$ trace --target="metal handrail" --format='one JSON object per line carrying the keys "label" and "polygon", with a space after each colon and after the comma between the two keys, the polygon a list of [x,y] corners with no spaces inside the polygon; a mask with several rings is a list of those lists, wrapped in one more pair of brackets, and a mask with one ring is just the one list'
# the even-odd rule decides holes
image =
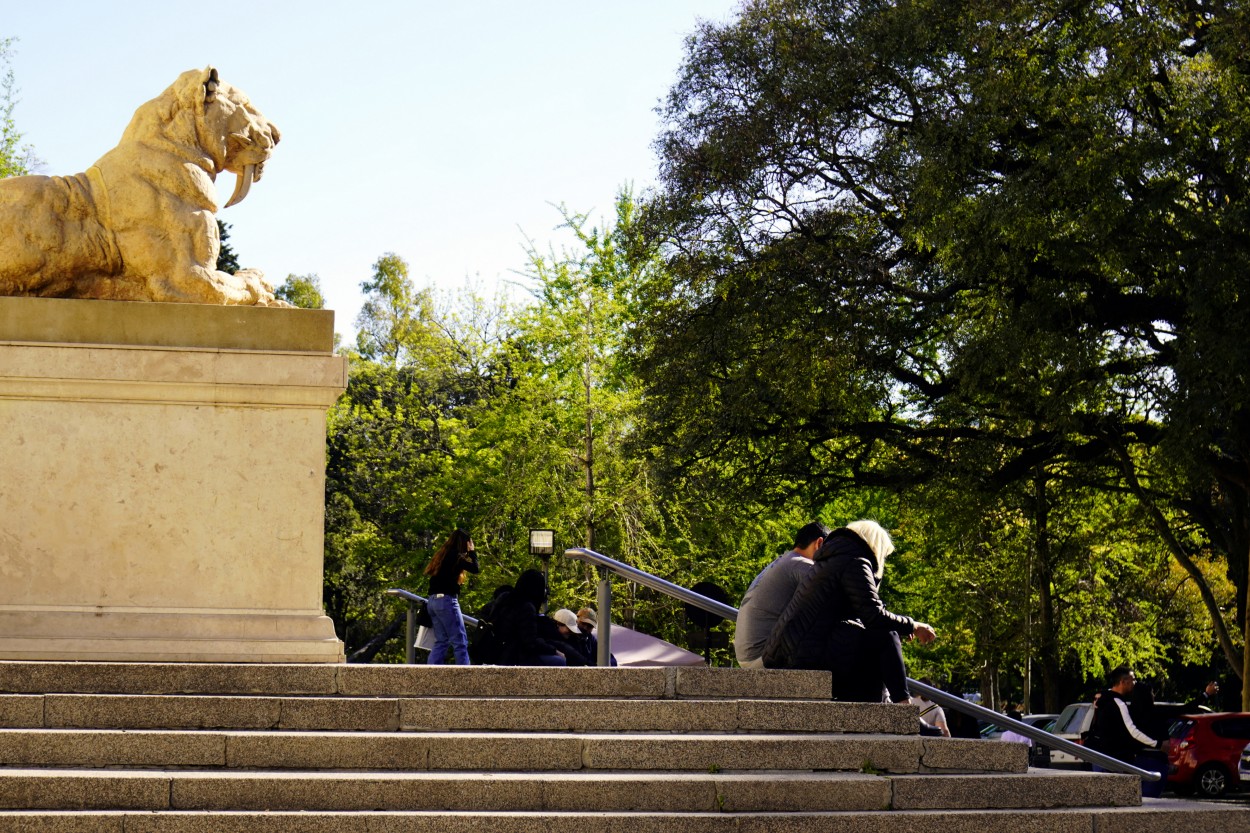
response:
{"label": "metal handrail", "polygon": [[[1050,748],[1062,751],[1111,771],[1136,775],[1146,781],[1159,781],[1163,776],[1159,773],[1145,770],[1025,723],[1003,715],[932,686],[907,677],[908,687],[940,705],[1014,732]],[[565,556],[591,565],[680,600],[686,603],[736,622],[739,610],[586,548],[570,548],[565,551]],[[599,588],[599,621],[600,657],[604,655],[604,646],[609,643],[611,623],[610,608],[611,593],[609,580],[602,572]]]}
{"label": "metal handrail", "polygon": [[737,609],[638,569],[586,548],[572,548],[565,551],[565,556],[602,568],[608,569],[628,580],[676,598],[688,604],[736,622]]}
{"label": "metal handrail", "polygon": [[[394,588],[386,590],[385,594],[403,598],[407,601],[406,642],[405,660],[407,664],[415,664],[416,652],[415,646],[417,630],[417,606],[427,604],[428,600],[424,597],[406,590]],[[479,619],[463,613],[462,618],[467,627],[475,629],[479,628]]]}

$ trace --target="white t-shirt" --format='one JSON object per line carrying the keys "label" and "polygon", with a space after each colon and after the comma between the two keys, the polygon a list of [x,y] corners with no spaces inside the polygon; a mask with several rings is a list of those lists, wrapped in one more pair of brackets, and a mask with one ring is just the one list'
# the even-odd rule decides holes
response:
{"label": "white t-shirt", "polygon": [[929,725],[934,726],[942,730],[944,736],[949,736],[949,731],[943,708],[919,695],[915,695],[910,698],[910,702],[920,708],[920,719]]}

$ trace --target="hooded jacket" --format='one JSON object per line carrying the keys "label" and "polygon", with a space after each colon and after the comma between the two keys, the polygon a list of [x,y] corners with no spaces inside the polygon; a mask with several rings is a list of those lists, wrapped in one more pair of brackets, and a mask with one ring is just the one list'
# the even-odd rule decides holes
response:
{"label": "hooded jacket", "polygon": [[812,568],[784,610],[766,644],[763,655],[766,667],[785,668],[831,669],[841,664],[847,655],[854,652],[864,630],[894,631],[903,636],[911,636],[914,626],[913,619],[887,611],[878,594],[878,580],[875,576],[876,562],[868,544],[851,529],[841,528],[832,532],[815,555]]}
{"label": "hooded jacket", "polygon": [[537,664],[538,657],[555,655],[557,647],[539,633],[539,610],[547,598],[547,588],[543,574],[535,570],[527,570],[520,575],[513,590],[502,595],[494,606],[491,619],[493,631],[498,642],[498,663],[505,665],[526,665]]}

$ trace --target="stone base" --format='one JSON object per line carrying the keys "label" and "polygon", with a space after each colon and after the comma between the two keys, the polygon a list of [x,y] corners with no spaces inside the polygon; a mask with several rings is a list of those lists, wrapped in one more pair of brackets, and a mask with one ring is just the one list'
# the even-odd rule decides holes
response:
{"label": "stone base", "polygon": [[323,311],[0,297],[0,432],[7,448],[0,467],[0,659],[255,662],[342,662],[343,648],[322,608],[325,414],[346,385],[345,361],[333,355],[333,312]]}
{"label": "stone base", "polygon": [[57,610],[45,608],[12,608],[0,611],[0,658],[11,660],[77,660],[167,662],[343,662],[343,646],[335,634],[332,621],[322,614],[272,613],[226,613],[191,610],[151,611],[100,608],[93,610]]}

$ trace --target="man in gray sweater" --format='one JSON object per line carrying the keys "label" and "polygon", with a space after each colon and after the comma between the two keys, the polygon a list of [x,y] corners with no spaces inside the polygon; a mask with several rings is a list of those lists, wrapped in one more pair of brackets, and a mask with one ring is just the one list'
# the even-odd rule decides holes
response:
{"label": "man in gray sweater", "polygon": [[830,531],[821,522],[812,522],[801,528],[796,535],[793,548],[769,564],[751,583],[741,602],[735,630],[734,645],[736,657],[740,666],[746,668],[763,668],[762,651],[775,624],[796,590],[811,568],[813,557]]}

